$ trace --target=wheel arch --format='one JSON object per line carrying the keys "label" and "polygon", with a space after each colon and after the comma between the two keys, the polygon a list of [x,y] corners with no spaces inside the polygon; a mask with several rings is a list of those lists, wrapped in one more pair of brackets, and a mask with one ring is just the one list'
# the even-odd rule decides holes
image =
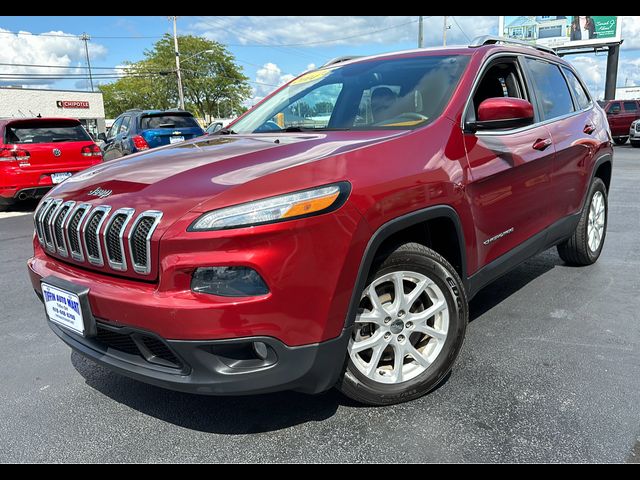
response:
{"label": "wheel arch", "polygon": [[[445,257],[455,267],[467,288],[467,260],[464,233],[459,215],[454,208],[448,205],[436,205],[400,216],[389,221],[377,229],[370,238],[362,258],[352,293],[345,322],[345,328],[351,327],[354,322],[360,298],[360,293],[364,288],[370,272],[379,253],[404,240],[417,241],[414,235],[419,235],[422,229],[424,235],[419,242],[433,249]],[[450,233],[455,236],[456,244],[444,241],[446,236],[437,236],[432,234],[433,227],[437,226],[440,222],[448,222],[452,230],[446,230],[446,235]]]}

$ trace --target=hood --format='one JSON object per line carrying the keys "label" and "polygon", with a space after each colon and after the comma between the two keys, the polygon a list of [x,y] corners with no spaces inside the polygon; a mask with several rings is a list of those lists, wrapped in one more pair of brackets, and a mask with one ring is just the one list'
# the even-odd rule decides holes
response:
{"label": "hood", "polygon": [[[160,209],[165,213],[165,218],[179,216],[226,190],[242,185],[275,172],[313,162],[403,134],[405,131],[352,132],[328,132],[309,134],[286,134],[222,135],[207,136],[133,155],[98,165],[73,176],[52,190],[49,195],[66,200],[110,205],[114,208],[129,207],[137,210]],[[103,194],[102,198],[95,193]]]}

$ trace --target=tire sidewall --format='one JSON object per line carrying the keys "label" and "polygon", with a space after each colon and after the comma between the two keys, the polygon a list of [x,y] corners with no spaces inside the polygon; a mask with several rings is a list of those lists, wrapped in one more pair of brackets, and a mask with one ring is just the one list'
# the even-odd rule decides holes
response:
{"label": "tire sidewall", "polygon": [[[585,229],[583,237],[584,239],[584,249],[593,264],[599,257],[602,251],[606,239],[608,222],[608,200],[606,187],[600,178],[595,178],[589,191],[588,201],[585,207],[585,215],[583,228]],[[605,219],[603,230],[603,235],[600,241],[598,248],[595,252],[591,250],[589,246],[588,227],[589,215],[593,198],[597,191],[602,193],[604,199]]]}
{"label": "tire sidewall", "polygon": [[345,375],[345,380],[369,391],[376,396],[380,403],[395,403],[421,396],[436,387],[449,372],[462,346],[468,318],[468,309],[463,287],[457,276],[453,274],[443,265],[431,257],[414,253],[402,252],[402,258],[391,255],[367,280],[367,287],[377,278],[396,271],[412,271],[427,276],[439,287],[445,296],[449,312],[449,331],[443,347],[439,355],[426,371],[408,381],[397,384],[386,384],[374,381],[360,372],[348,354],[348,363]]}

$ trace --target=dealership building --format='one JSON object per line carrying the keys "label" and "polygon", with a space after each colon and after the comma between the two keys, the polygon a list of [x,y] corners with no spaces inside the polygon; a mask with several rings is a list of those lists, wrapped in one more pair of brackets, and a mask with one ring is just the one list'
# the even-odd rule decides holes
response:
{"label": "dealership building", "polygon": [[54,90],[11,87],[0,87],[0,118],[58,117],[79,119],[86,129],[95,137],[100,133],[105,132],[105,118],[103,98],[101,92],[95,92],[64,90]]}

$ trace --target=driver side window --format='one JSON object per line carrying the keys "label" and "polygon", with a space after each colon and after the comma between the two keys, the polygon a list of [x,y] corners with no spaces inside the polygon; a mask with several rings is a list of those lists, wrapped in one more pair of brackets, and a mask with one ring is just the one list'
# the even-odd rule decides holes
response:
{"label": "driver side window", "polygon": [[116,120],[109,130],[107,137],[108,140],[112,140],[117,134],[119,130],[123,120],[122,116]]}
{"label": "driver side window", "polygon": [[473,115],[474,119],[467,119],[473,121],[477,116],[479,105],[485,100],[489,98],[502,97],[510,97],[514,98],[527,99],[524,89],[521,83],[517,65],[515,60],[502,61],[489,67],[483,75],[482,79],[477,87],[473,97],[473,110],[469,109],[468,116]]}

